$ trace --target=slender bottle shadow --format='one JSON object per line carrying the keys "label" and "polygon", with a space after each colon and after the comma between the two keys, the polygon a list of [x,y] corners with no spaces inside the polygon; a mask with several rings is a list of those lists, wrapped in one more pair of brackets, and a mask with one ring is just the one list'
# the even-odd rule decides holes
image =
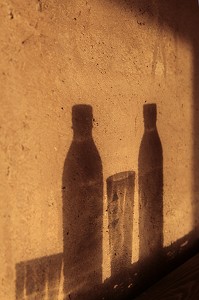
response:
{"label": "slender bottle shadow", "polygon": [[131,266],[132,252],[132,240],[133,226],[134,194],[135,176],[135,172],[131,171],[124,172],[118,173],[107,178],[107,187],[108,207],[109,241],[111,252],[110,250],[111,262],[111,275],[114,276],[118,274],[123,270],[127,269]]}
{"label": "slender bottle shadow", "polygon": [[63,229],[64,259],[64,291],[65,299],[81,299],[81,294],[90,289],[102,283],[102,239],[103,205],[103,185],[102,164],[100,156],[94,142],[92,135],[92,122],[93,118],[92,111],[92,107],[88,105],[75,105],[72,109],[73,140],[69,150],[65,161],[62,182],[63,208]]}
{"label": "slender bottle shadow", "polygon": [[150,276],[157,276],[161,268],[161,264],[163,244],[163,155],[161,142],[158,133],[156,125],[157,113],[156,104],[147,104],[143,106],[144,122],[144,134],[141,143],[139,152],[138,165],[139,203],[139,260],[145,267],[145,271],[147,271],[147,265],[148,265]]}

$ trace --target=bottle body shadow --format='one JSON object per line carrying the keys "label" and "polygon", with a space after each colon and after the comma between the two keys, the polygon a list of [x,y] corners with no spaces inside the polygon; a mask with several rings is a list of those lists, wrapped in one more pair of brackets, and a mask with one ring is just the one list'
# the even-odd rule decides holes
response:
{"label": "bottle body shadow", "polygon": [[83,294],[89,290],[102,283],[102,235],[103,213],[103,180],[101,159],[91,134],[91,126],[83,122],[85,118],[85,109],[88,110],[88,108],[79,106],[75,109],[78,109],[78,115],[83,109],[83,118],[80,114],[80,124],[76,125],[79,120],[73,121],[74,137],[66,158],[64,168],[62,182],[63,210],[63,235],[64,269],[64,291],[65,299],[83,299]]}
{"label": "bottle body shadow", "polygon": [[141,142],[139,154],[138,164],[139,204],[139,258],[142,265],[149,268],[149,272],[153,271],[155,276],[161,272],[163,255],[163,155],[162,146],[156,126],[156,115],[150,119],[150,114],[148,114],[145,120],[145,131]]}

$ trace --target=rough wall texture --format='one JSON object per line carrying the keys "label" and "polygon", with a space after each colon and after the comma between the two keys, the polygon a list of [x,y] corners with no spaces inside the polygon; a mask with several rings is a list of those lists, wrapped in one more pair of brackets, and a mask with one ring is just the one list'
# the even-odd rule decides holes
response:
{"label": "rough wall texture", "polygon": [[[190,232],[197,217],[194,213],[193,176],[194,160],[193,146],[194,88],[194,45],[190,32],[194,30],[192,16],[187,21],[185,11],[190,9],[184,1],[174,1],[176,4],[170,13],[165,1],[161,4],[157,1],[140,1],[86,0],[8,0],[0,2],[0,65],[1,133],[0,144],[1,168],[0,235],[1,239],[0,264],[0,299],[15,300],[16,263],[62,252],[63,243],[62,220],[62,177],[64,162],[72,140],[71,117],[72,106],[76,104],[88,104],[92,106],[94,118],[93,136],[102,160],[104,183],[107,177],[122,171],[132,170],[136,171],[135,186],[135,207],[133,235],[133,262],[138,259],[139,240],[138,235],[138,154],[143,132],[143,105],[147,103],[157,103],[157,126],[163,149],[164,202],[164,245],[168,245]],[[105,183],[104,186],[103,278],[110,276],[110,266],[106,206],[107,201]],[[198,8],[195,3],[192,13]],[[186,31],[185,26],[191,30]]]}

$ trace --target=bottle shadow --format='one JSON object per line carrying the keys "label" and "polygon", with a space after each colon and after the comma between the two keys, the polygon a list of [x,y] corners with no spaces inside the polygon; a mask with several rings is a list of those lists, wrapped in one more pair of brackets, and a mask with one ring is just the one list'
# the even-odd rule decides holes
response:
{"label": "bottle shadow", "polygon": [[145,271],[148,271],[152,277],[158,277],[161,271],[163,242],[163,154],[162,147],[156,124],[157,116],[157,106],[154,104],[147,104],[143,106],[144,126],[144,133],[140,146],[138,162],[138,174],[139,196],[139,257],[145,267]]}
{"label": "bottle shadow", "polygon": [[64,273],[64,293],[68,299],[69,294],[72,299],[79,299],[80,295],[89,289],[102,283],[102,254],[103,210],[103,185],[102,164],[100,156],[94,142],[92,135],[92,124],[93,118],[92,107],[88,105],[75,105],[72,109],[72,117],[73,139],[65,161],[62,181],[63,209],[63,217]]}

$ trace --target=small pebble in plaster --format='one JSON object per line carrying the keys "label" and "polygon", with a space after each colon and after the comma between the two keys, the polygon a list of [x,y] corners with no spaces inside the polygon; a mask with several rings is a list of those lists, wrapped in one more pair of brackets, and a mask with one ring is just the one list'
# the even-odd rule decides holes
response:
{"label": "small pebble in plaster", "polygon": [[114,288],[115,290],[118,286],[119,285],[114,285],[113,289]]}
{"label": "small pebble in plaster", "polygon": [[42,0],[38,0],[38,11],[41,12],[42,12],[43,8],[42,7]]}
{"label": "small pebble in plaster", "polygon": [[13,10],[10,10],[9,15],[9,17],[11,20],[14,19],[14,15],[12,11]]}
{"label": "small pebble in plaster", "polygon": [[26,38],[26,39],[21,42],[23,46],[27,41],[28,43],[29,39],[34,35],[30,35],[30,36]]}
{"label": "small pebble in plaster", "polygon": [[137,21],[137,24],[143,26],[141,25],[146,25],[144,24],[146,23]]}
{"label": "small pebble in plaster", "polygon": [[10,172],[10,167],[8,165],[7,172],[7,176],[9,176]]}

